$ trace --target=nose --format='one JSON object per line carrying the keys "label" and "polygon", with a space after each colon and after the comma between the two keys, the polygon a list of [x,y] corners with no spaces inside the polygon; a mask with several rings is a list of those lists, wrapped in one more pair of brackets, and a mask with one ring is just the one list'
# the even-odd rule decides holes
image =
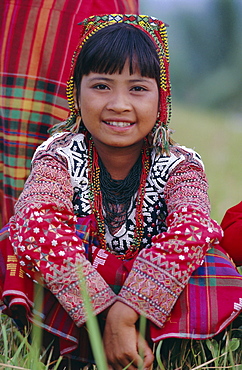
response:
{"label": "nose", "polygon": [[111,110],[116,112],[119,113],[130,111],[132,108],[129,95],[127,92],[123,91],[115,91],[117,92],[113,92],[106,106],[108,110]]}

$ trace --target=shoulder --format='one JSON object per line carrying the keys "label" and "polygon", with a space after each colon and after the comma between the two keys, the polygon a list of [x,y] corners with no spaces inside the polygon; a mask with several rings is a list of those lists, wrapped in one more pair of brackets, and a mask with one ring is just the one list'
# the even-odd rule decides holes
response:
{"label": "shoulder", "polygon": [[171,152],[171,156],[173,156],[177,158],[181,158],[183,160],[195,160],[203,164],[201,157],[196,151],[190,148],[184,147],[186,146],[177,145],[173,145],[170,150]]}
{"label": "shoulder", "polygon": [[41,144],[36,150],[32,159],[32,161],[34,161],[44,156],[48,156],[57,157],[64,155],[65,157],[65,151],[70,152],[70,151],[72,147],[72,151],[75,151],[75,145],[82,148],[86,147],[85,142],[85,138],[83,134],[79,134],[68,132],[64,132],[60,133],[56,133]]}
{"label": "shoulder", "polygon": [[182,164],[194,164],[194,166],[199,167],[204,170],[204,166],[201,157],[197,152],[192,149],[188,148],[184,146],[177,145],[173,145],[170,149],[170,154],[169,156],[165,155],[156,155],[155,151],[153,149],[152,156],[152,167],[156,170],[164,171],[168,174],[178,166]]}
{"label": "shoulder", "polygon": [[193,149],[178,145],[174,145],[171,149],[171,153],[172,157],[176,158],[178,160],[176,160],[179,164],[182,163],[189,165],[192,165],[196,167],[200,167],[203,171],[204,169],[204,165],[201,156],[194,150]]}
{"label": "shoulder", "polygon": [[[242,226],[242,202],[241,202],[236,205],[228,209],[225,214],[222,220],[221,225],[224,230],[226,229],[234,223],[236,222],[240,222],[241,226]],[[242,231],[242,227],[241,228],[241,233]],[[241,240],[242,242],[242,237]]]}
{"label": "shoulder", "polygon": [[221,222],[221,226],[224,232],[224,235],[221,242],[221,245],[232,258],[237,266],[242,266],[242,201],[236,205],[228,209],[225,214]]}

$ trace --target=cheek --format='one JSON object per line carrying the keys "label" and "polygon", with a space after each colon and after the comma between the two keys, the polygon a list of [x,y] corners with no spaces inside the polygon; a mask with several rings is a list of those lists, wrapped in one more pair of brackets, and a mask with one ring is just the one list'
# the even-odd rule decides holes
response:
{"label": "cheek", "polygon": [[145,116],[146,114],[146,119],[148,119],[153,122],[155,123],[156,120],[159,112],[159,103],[158,98],[157,100],[155,96],[149,103],[150,104],[147,104],[145,109],[144,110]]}
{"label": "cheek", "polygon": [[157,118],[160,108],[160,102],[159,93],[158,91],[154,91],[152,95],[152,98],[151,96],[147,105],[147,113],[150,112],[150,115],[154,121],[155,122]]}
{"label": "cheek", "polygon": [[81,97],[79,100],[79,104],[82,114],[82,116],[91,115],[94,111],[93,99],[90,98],[86,95],[85,97]]}

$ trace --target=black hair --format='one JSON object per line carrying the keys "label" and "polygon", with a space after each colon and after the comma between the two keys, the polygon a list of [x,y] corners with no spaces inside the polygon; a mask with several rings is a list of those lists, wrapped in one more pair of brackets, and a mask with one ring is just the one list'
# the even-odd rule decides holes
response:
{"label": "black hair", "polygon": [[131,25],[123,23],[115,23],[115,24],[102,28],[89,38],[83,46],[76,62],[73,76],[77,91],[77,96],[79,96],[80,84],[83,75],[87,75],[91,72],[100,73],[107,73],[112,74],[116,72],[121,73],[127,60],[129,60],[129,66],[130,74],[133,74],[137,67],[141,75],[147,77],[155,79],[159,89],[160,83],[160,66],[159,59],[154,42],[152,40],[145,32]]}

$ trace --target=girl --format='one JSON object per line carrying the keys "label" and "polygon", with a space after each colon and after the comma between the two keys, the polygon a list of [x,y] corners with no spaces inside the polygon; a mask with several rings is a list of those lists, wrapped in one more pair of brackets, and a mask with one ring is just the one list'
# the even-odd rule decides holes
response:
{"label": "girl", "polygon": [[[148,338],[157,341],[162,337],[177,336],[195,338],[209,337],[220,331],[240,312],[242,279],[218,247],[207,252],[222,239],[220,226],[209,217],[210,208],[207,193],[207,183],[201,158],[194,151],[172,143],[168,126],[171,110],[168,45],[165,24],[150,16],[116,15],[94,16],[82,22],[80,42],[73,57],[71,75],[67,89],[70,112],[69,118],[52,129],[53,135],[37,149],[33,159],[32,172],[18,201],[8,229],[10,239],[5,239],[6,263],[12,263],[3,280],[3,297],[6,312],[13,317],[13,307],[19,312],[17,304],[26,309],[27,320],[31,320],[33,282],[44,285],[45,293],[41,326],[58,337],[61,354],[76,356],[80,361],[84,359],[85,327],[86,316],[79,281],[78,267],[81,267],[95,315],[105,319],[103,339],[108,362],[111,369],[121,369],[131,363],[130,370],[140,366],[147,368],[153,363],[153,355],[148,343],[138,332],[137,323],[141,314],[148,319]],[[218,287],[206,277],[211,269],[213,277],[216,266],[221,259],[234,276],[225,282],[235,288],[222,294],[224,308],[218,310],[217,293],[221,293],[220,276]],[[142,359],[137,350],[140,346],[144,355]]]}

